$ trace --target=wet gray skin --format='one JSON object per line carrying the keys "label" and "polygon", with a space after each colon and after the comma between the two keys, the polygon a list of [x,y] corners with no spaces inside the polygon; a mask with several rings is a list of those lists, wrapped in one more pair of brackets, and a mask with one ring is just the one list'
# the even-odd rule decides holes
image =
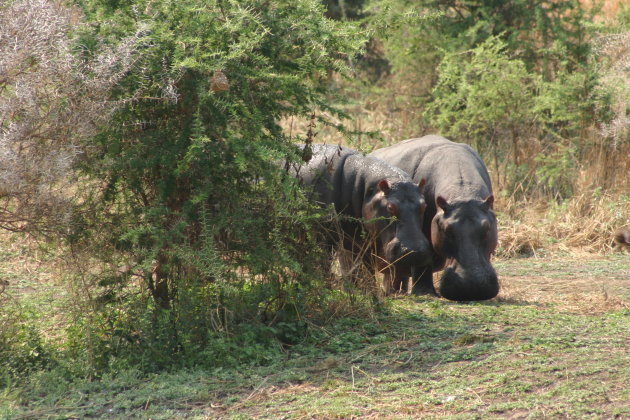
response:
{"label": "wet gray skin", "polygon": [[496,247],[497,239],[496,217],[492,209],[494,199],[489,175],[479,155],[467,145],[452,142],[440,136],[431,135],[416,139],[410,139],[394,145],[374,151],[371,155],[384,160],[411,174],[414,181],[425,179],[426,184],[424,192],[427,205],[423,223],[423,233],[430,238],[433,256],[431,265],[412,267],[413,294],[435,294],[431,273],[444,269],[440,280],[439,291],[442,296],[450,300],[466,301],[490,299],[498,294],[499,286],[497,275],[490,262],[490,257]]}
{"label": "wet gray skin", "polygon": [[331,145],[312,145],[312,158],[302,166],[292,168],[293,174],[302,180],[305,185],[312,187],[313,199],[325,206],[332,204],[338,214],[351,217],[342,219],[341,226],[344,235],[343,244],[345,249],[356,254],[366,247],[366,238],[374,242],[370,249],[375,249],[375,253],[367,252],[364,259],[368,268],[375,267],[382,269],[389,266],[397,268],[395,276],[408,275],[411,265],[428,264],[431,258],[431,249],[427,238],[422,232],[423,211],[426,206],[421,186],[416,183],[404,172],[378,159],[365,156],[358,152],[348,148]]}
{"label": "wet gray skin", "polygon": [[439,285],[440,294],[447,299],[460,301],[483,300],[495,297],[499,291],[498,277],[490,262],[490,257],[497,245],[496,218],[491,209],[492,203],[474,200],[473,201],[448,203],[439,196],[437,202],[439,210],[433,218],[431,228],[432,244],[438,257],[434,264],[445,267]]}

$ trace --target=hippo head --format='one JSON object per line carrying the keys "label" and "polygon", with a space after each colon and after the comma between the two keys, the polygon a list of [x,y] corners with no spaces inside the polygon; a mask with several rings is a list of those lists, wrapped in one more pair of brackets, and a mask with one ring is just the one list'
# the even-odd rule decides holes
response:
{"label": "hippo head", "polygon": [[432,244],[436,253],[445,260],[445,268],[440,281],[440,294],[444,297],[451,300],[465,301],[482,300],[493,298],[498,294],[499,286],[497,275],[490,262],[490,256],[494,251],[497,245],[497,232],[496,219],[492,209],[494,199],[491,194],[485,201],[448,202],[441,196],[437,196],[436,203],[438,210],[432,221],[431,230]]}
{"label": "hippo head", "polygon": [[376,238],[378,255],[383,262],[387,264],[393,264],[398,267],[424,266],[431,265],[431,252],[429,243],[421,228],[426,204],[422,193],[425,183],[424,179],[417,185],[410,181],[400,181],[392,183],[385,179],[381,179],[375,186],[369,188],[364,203],[362,214],[365,221],[365,228],[371,236]]}

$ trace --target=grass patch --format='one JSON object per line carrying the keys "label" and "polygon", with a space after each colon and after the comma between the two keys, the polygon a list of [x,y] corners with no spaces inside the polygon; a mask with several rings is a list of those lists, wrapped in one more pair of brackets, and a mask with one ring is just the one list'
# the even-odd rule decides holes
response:
{"label": "grass patch", "polygon": [[[237,418],[335,418],[368,417],[388,418],[447,417],[451,418],[564,417],[624,418],[630,416],[628,380],[630,373],[627,354],[630,321],[628,286],[630,262],[625,254],[587,256],[566,254],[541,258],[498,259],[494,262],[502,283],[501,295],[489,302],[465,304],[434,298],[397,297],[387,300],[382,311],[371,317],[357,315],[336,320],[324,326],[308,324],[306,339],[293,345],[256,347],[254,360],[265,360],[264,366],[244,361],[214,369],[192,366],[149,373],[115,360],[102,377],[76,377],[71,368],[80,361],[63,359],[63,336],[57,332],[61,320],[56,314],[65,298],[62,290],[51,281],[50,263],[33,266],[18,264],[34,256],[11,242],[6,261],[0,263],[0,276],[10,282],[2,297],[4,320],[20,334],[39,331],[19,353],[28,367],[17,380],[0,374],[0,419],[33,418]],[[46,360],[61,360],[56,364],[39,365],[39,351],[50,351]]]}
{"label": "grass patch", "polygon": [[406,417],[447,415],[457,418],[526,416],[609,417],[630,415],[626,383],[630,373],[627,361],[627,338],[630,334],[630,312],[624,310],[595,315],[573,313],[561,310],[554,304],[514,304],[498,302],[459,304],[430,298],[401,298],[392,300],[389,309],[372,322],[345,318],[327,327],[313,329],[307,340],[286,350],[281,360],[264,367],[206,370],[189,369],[148,375],[130,369],[114,373],[95,381],[59,382],[55,370],[32,375],[27,386],[17,389],[7,388],[1,393],[2,418],[88,417],[197,418],[220,416],[231,418],[348,418],[353,416]]}

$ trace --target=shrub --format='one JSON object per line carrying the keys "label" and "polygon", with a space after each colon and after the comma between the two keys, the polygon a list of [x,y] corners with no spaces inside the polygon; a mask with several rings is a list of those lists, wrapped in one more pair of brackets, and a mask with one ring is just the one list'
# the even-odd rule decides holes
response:
{"label": "shrub", "polygon": [[73,41],[72,32],[81,26],[80,13],[60,3],[40,0],[4,1],[0,1],[0,228],[32,232],[63,231],[67,225],[72,208],[71,196],[68,192],[73,182],[73,166],[83,151],[80,143],[94,134],[126,98],[121,95],[118,100],[111,100],[111,91],[133,64],[141,41],[141,31],[136,30],[105,48],[95,42],[92,56],[83,59],[75,54],[77,47]]}
{"label": "shrub", "polygon": [[45,341],[37,324],[38,313],[32,308],[22,307],[0,296],[0,303],[4,304],[0,315],[0,388],[9,387],[12,378],[28,374],[34,371],[52,367],[55,363],[54,350]]}
{"label": "shrub", "polygon": [[[175,351],[186,356],[205,348],[210,355],[217,333],[229,335],[243,323],[264,321],[286,336],[278,325],[298,325],[306,307],[317,302],[323,293],[321,286],[329,265],[313,227],[320,216],[278,162],[300,158],[293,141],[312,141],[312,138],[289,138],[278,123],[287,116],[309,116],[315,113],[344,117],[331,105],[330,74],[346,71],[347,58],[359,52],[364,40],[355,24],[326,19],[322,4],[313,0],[266,2],[260,0],[236,1],[135,1],[122,3],[94,0],[81,3],[87,17],[97,23],[80,32],[83,44],[92,45],[101,38],[116,43],[140,23],[146,28],[147,41],[137,62],[117,87],[116,97],[135,97],[117,112],[109,125],[83,144],[87,151],[81,163],[83,208],[75,217],[68,241],[79,269],[74,281],[87,285],[90,295],[98,296],[88,312],[79,313],[77,337],[97,337],[106,341],[93,349],[108,360],[122,353],[110,344],[122,333],[126,355],[138,351],[155,366],[167,365]],[[108,363],[96,355],[92,359],[100,369]],[[132,297],[148,291],[152,299]],[[319,124],[332,124],[322,116]]]}
{"label": "shrub", "polygon": [[428,106],[425,114],[431,124],[443,134],[457,140],[472,144],[484,155],[492,155],[494,166],[497,171],[506,169],[507,158],[511,157],[513,166],[517,168],[523,158],[518,141],[526,136],[525,132],[535,125],[536,116],[532,111],[538,78],[527,71],[524,63],[518,60],[511,59],[505,49],[505,43],[496,37],[491,39],[465,54],[447,54],[438,68],[438,80],[432,91],[433,100]]}

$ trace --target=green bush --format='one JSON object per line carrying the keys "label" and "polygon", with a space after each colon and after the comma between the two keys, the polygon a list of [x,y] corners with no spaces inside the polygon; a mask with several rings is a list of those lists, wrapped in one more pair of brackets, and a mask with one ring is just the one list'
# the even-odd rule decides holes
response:
{"label": "green bush", "polygon": [[97,40],[115,41],[142,27],[145,45],[135,66],[121,82],[115,97],[132,98],[86,146],[81,166],[83,212],[78,212],[69,236],[69,246],[82,262],[90,258],[102,271],[89,281],[82,273],[74,281],[87,282],[94,302],[89,311],[80,310],[71,336],[77,355],[85,342],[92,344],[88,361],[98,370],[122,355],[137,355],[142,365],[157,369],[172,362],[173,355],[224,354],[217,333],[228,337],[244,324],[261,322],[270,325],[278,340],[296,341],[302,314],[309,305],[318,305],[330,264],[315,227],[321,216],[278,162],[300,158],[294,143],[313,138],[289,138],[279,124],[284,117],[317,115],[318,124],[334,125],[324,116],[345,117],[334,106],[333,73],[347,73],[348,58],[360,52],[365,39],[356,24],[327,19],[322,3],[312,0],[269,2],[258,0],[237,1],[171,0],[119,2],[88,0],[79,2],[91,24],[79,33],[83,45],[95,45]]}
{"label": "green bush", "polygon": [[[625,132],[618,122],[624,121],[625,99],[620,97],[626,77],[619,72],[624,61],[624,13],[620,7],[617,24],[600,25],[594,17],[600,12],[596,4],[588,7],[575,0],[560,2],[553,0],[534,2],[530,0],[504,1],[456,1],[446,2],[397,0],[378,0],[370,3],[368,18],[382,23],[381,15],[389,23],[382,35],[384,56],[392,66],[392,77],[388,85],[393,92],[390,108],[392,116],[408,122],[402,131],[405,135],[416,136],[436,132],[477,147],[491,170],[497,186],[507,193],[572,193],[565,180],[558,188],[549,188],[550,176],[559,166],[537,156],[570,149],[573,159],[590,163],[594,152],[612,160]],[[616,179],[606,170],[601,172],[604,184]],[[573,175],[580,164],[575,160],[570,164]],[[596,138],[596,129],[612,139]],[[417,17],[413,23],[404,21],[401,17]],[[615,35],[603,37],[597,31]]]}
{"label": "green bush", "polygon": [[457,141],[461,141],[474,145],[480,154],[493,157],[494,167],[498,170],[505,167],[511,156],[513,166],[518,166],[521,153],[518,142],[531,127],[535,125],[536,116],[533,112],[533,108],[538,78],[528,72],[524,63],[510,58],[504,42],[497,38],[492,38],[465,54],[457,53],[447,54],[438,67],[438,79],[432,91],[433,101],[428,104],[425,115],[431,124],[441,133]]}
{"label": "green bush", "polygon": [[56,365],[55,358],[55,351],[44,339],[37,323],[37,318],[40,316],[34,308],[29,308],[15,304],[15,302],[2,301],[3,306],[0,312],[0,388],[9,388],[13,378],[24,376],[38,370],[51,368]]}
{"label": "green bush", "polygon": [[524,62],[511,56],[506,43],[498,38],[492,38],[464,53],[447,53],[437,69],[438,78],[432,91],[432,101],[427,104],[424,116],[439,132],[455,140],[473,145],[495,172],[499,186],[510,194],[518,190],[529,193],[538,192],[558,198],[566,198],[572,195],[580,158],[584,159],[592,148],[588,134],[593,125],[609,118],[610,104],[597,69],[600,65],[592,61],[583,63],[579,71],[570,72],[567,65],[557,72],[553,81],[545,81],[541,75],[528,70]]}
{"label": "green bush", "polygon": [[507,2],[500,0],[456,0],[448,2],[397,0],[380,0],[372,3],[373,10],[382,13],[405,15],[422,15],[431,14],[439,18],[420,20],[412,24],[391,27],[385,42],[385,54],[401,79],[425,90],[412,93],[421,96],[429,90],[435,79],[435,69],[445,55],[473,49],[496,37],[504,41],[509,57],[522,61],[529,71],[543,75],[546,80],[553,80],[559,62],[570,62],[570,72],[578,68],[587,58],[590,52],[589,36],[593,27],[589,25],[598,8],[586,8],[577,0],[562,1],[546,0],[534,2],[530,0],[518,0]]}

